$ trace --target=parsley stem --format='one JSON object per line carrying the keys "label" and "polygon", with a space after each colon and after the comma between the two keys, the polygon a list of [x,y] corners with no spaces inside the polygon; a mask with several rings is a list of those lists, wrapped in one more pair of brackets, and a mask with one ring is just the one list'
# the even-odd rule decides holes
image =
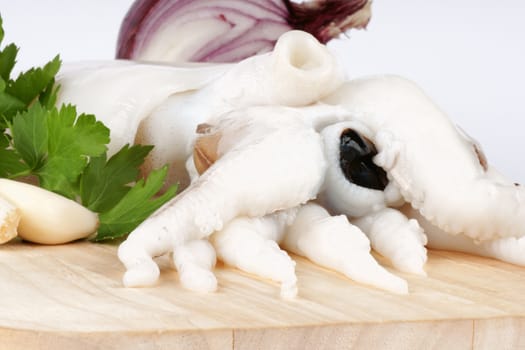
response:
{"label": "parsley stem", "polygon": [[32,173],[31,169],[28,169],[24,170],[14,174],[10,174],[8,177],[10,179],[15,179],[20,177],[24,177],[32,175]]}

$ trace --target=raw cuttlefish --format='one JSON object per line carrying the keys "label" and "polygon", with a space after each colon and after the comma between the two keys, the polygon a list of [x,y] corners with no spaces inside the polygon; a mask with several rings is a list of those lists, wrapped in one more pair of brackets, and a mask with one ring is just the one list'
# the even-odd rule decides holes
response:
{"label": "raw cuttlefish", "polygon": [[453,124],[435,104],[413,83],[395,75],[348,79],[334,56],[311,36],[303,32],[291,31],[281,36],[273,52],[252,57],[235,64],[178,67],[126,62],[99,63],[73,66],[60,74],[61,100],[75,103],[81,111],[94,113],[112,130],[112,152],[129,142],[156,145],[143,170],[170,164],[170,180],[179,182],[184,190],[133,231],[119,249],[118,256],[127,269],[123,279],[125,286],[150,286],[157,281],[160,271],[153,257],[173,252],[173,262],[184,287],[200,291],[214,291],[218,286],[213,272],[216,258],[245,271],[279,282],[282,296],[291,298],[298,293],[294,261],[288,252],[304,256],[318,264],[340,272],[356,281],[397,293],[408,293],[407,282],[384,268],[370,254],[371,248],[386,257],[397,270],[425,275],[426,247],[460,250],[525,265],[525,193],[523,188],[506,179],[488,164],[479,145]]}

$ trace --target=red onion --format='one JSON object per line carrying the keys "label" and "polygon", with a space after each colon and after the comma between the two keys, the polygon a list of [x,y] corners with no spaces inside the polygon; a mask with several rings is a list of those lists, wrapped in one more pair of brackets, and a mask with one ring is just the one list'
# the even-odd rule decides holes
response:
{"label": "red onion", "polygon": [[370,18],[370,0],[312,0],[301,3],[296,3],[289,0],[136,0],[131,7],[121,25],[117,47],[117,58],[153,61],[173,62],[235,62],[256,54],[270,51],[281,34],[289,30],[296,29],[307,31],[316,37],[320,42],[325,43],[351,28],[365,28]]}

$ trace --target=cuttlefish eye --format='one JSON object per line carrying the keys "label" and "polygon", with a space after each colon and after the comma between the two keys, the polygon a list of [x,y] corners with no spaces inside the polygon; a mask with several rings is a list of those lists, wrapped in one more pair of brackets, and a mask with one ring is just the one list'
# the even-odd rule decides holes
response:
{"label": "cuttlefish eye", "polygon": [[377,190],[384,190],[388,183],[386,172],[381,168],[373,163],[373,157],[377,154],[377,150],[371,141],[364,137],[354,130],[350,129],[346,129],[341,133],[340,140],[340,166],[343,173],[347,180],[359,186]]}

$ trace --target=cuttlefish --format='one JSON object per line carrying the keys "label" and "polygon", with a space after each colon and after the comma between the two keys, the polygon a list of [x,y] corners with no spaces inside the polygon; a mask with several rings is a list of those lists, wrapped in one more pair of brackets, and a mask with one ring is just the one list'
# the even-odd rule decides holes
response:
{"label": "cuttlefish", "polygon": [[156,145],[143,168],[145,173],[166,163],[170,165],[170,181],[180,183],[184,190],[135,229],[119,247],[118,255],[127,270],[122,280],[126,286],[142,286],[155,284],[161,272],[153,257],[171,253],[182,285],[192,290],[213,291],[218,287],[213,270],[217,258],[235,267],[281,283],[281,296],[292,297],[297,294],[296,264],[288,252],[304,256],[318,264],[340,272],[356,281],[397,293],[408,293],[407,282],[384,268],[371,256],[371,248],[386,257],[397,270],[425,275],[426,247],[459,250],[525,265],[525,192],[490,166],[478,144],[454,124],[414,83],[397,76],[380,76],[348,80],[336,58],[310,35],[297,30],[282,34],[273,52],[252,57],[235,64],[178,67],[126,62],[99,63],[72,67],[62,72],[60,101],[74,102],[80,111],[93,113],[111,128],[112,136],[110,151],[114,152],[127,143],[142,143]]}

